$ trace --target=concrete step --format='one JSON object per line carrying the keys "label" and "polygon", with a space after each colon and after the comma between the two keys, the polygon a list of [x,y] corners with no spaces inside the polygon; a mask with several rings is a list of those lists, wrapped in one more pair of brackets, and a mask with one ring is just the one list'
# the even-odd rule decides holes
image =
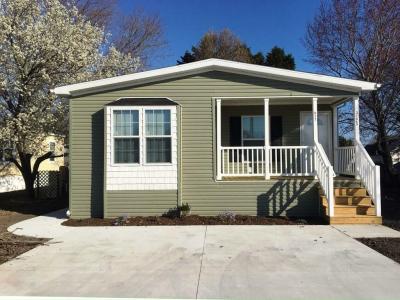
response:
{"label": "concrete step", "polygon": [[382,217],[372,216],[336,216],[332,217],[326,217],[329,224],[382,224]]}

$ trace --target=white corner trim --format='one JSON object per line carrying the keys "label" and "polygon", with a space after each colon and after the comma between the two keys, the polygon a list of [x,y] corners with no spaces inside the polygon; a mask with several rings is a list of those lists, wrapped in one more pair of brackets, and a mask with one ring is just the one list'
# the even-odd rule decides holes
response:
{"label": "white corner trim", "polygon": [[381,86],[377,83],[356,80],[318,74],[270,67],[231,61],[218,59],[209,59],[191,63],[125,75],[98,80],[57,87],[51,91],[60,96],[67,96],[80,95],[95,91],[101,91],[113,88],[141,84],[163,79],[172,78],[184,75],[189,75],[213,70],[224,71],[274,79],[290,81],[306,84],[315,85],[321,85],[329,87],[355,91],[370,91],[375,90]]}

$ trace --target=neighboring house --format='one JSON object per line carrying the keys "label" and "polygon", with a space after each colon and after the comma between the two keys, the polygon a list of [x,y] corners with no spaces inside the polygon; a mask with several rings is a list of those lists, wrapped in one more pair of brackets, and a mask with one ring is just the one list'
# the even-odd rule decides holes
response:
{"label": "neighboring house", "polygon": [[[372,164],[358,138],[358,94],[376,89],[378,84],[327,76],[216,59],[208,60],[133,74],[55,88],[56,95],[70,98],[69,160],[70,164],[70,209],[72,218],[99,217],[114,217],[122,215],[159,215],[180,204],[188,202],[194,214],[215,215],[228,209],[238,214],[265,215],[313,216],[321,214],[318,186],[322,187],[325,210],[330,217],[339,216],[340,207],[336,208],[339,198],[335,196],[333,165],[337,173],[360,176],[375,204],[367,213],[380,216],[379,170]],[[355,151],[355,147],[337,147],[337,105],[349,99],[354,101],[357,145],[361,151]],[[359,167],[355,167],[355,153],[359,153]]]}
{"label": "neighboring house", "polygon": [[[25,187],[24,181],[20,172],[16,166],[12,163],[7,162],[6,159],[7,151],[13,151],[9,148],[5,149],[0,149],[0,192],[5,192],[24,189]],[[63,138],[58,137],[54,135],[49,135],[43,143],[43,149],[49,151],[53,151],[57,155],[63,154],[64,152]],[[55,158],[50,158],[44,161],[40,164],[39,171],[59,171],[60,166],[64,166],[64,157],[57,157]],[[32,158],[32,166],[34,163],[36,158]]]}
{"label": "neighboring house", "polygon": [[[391,154],[393,165],[396,166],[400,161],[400,137],[389,137],[388,142],[389,149]],[[380,155],[378,151],[377,142],[366,145],[365,148],[373,160],[376,164],[383,164],[383,159],[381,155]]]}

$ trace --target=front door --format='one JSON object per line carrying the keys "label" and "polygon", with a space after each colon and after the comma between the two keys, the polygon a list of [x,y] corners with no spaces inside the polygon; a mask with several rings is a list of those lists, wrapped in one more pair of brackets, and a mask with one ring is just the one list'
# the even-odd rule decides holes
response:
{"label": "front door", "polygon": [[[323,147],[327,155],[331,162],[333,161],[332,156],[332,141],[331,118],[331,113],[322,111],[322,112],[318,111],[318,138],[319,142]],[[313,135],[312,112],[301,112],[300,115],[301,142],[301,145],[313,145]]]}

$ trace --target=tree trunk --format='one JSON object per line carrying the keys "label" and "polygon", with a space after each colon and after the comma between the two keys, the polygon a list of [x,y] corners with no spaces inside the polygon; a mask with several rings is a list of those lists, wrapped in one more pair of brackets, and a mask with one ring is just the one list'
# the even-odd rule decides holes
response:
{"label": "tree trunk", "polygon": [[32,154],[26,153],[22,151],[18,151],[19,158],[19,162],[13,158],[11,160],[17,167],[20,171],[23,177],[25,185],[25,190],[29,196],[33,199],[35,197],[34,188],[34,184],[41,162],[51,157],[59,157],[63,155],[58,156],[54,156],[52,152],[48,152],[45,154],[37,158],[36,159],[32,167],[31,161],[32,157]]}
{"label": "tree trunk", "polygon": [[35,195],[34,194],[34,183],[35,177],[36,175],[32,173],[32,169],[31,162],[32,155],[20,152],[19,154],[20,162],[20,170],[24,180],[25,186],[25,190],[29,196],[33,199]]}

